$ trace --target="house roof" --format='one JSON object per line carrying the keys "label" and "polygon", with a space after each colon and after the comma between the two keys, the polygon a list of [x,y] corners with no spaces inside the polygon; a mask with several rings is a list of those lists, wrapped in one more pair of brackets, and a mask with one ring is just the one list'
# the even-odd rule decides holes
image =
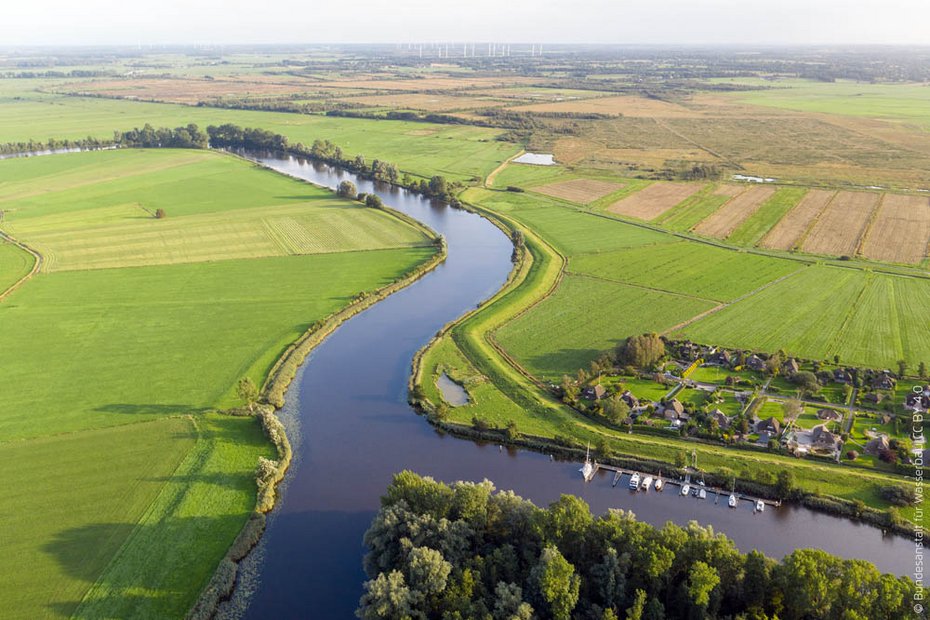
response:
{"label": "house roof", "polygon": [[823,420],[839,420],[842,416],[840,413],[832,409],[820,409],[817,413],[817,417]]}

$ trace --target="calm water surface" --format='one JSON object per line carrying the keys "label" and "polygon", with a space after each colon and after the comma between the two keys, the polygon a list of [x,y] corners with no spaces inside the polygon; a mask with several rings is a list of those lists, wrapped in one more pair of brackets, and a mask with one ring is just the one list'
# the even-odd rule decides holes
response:
{"label": "calm water surface", "polygon": [[579,463],[553,461],[546,455],[465,441],[440,435],[406,404],[407,378],[412,357],[440,328],[491,295],[506,281],[512,248],[505,234],[483,218],[390,186],[377,185],[332,168],[287,157],[253,155],[263,163],[285,173],[330,187],[350,178],[362,192],[377,192],[387,204],[412,216],[447,238],[449,259],[429,275],[346,322],[313,353],[290,388],[283,414],[296,456],[261,544],[243,564],[243,576],[232,601],[224,606],[221,616],[257,618],[351,618],[362,591],[362,537],[379,505],[379,498],[395,473],[407,468],[445,481],[491,479],[499,489],[510,489],[542,506],[569,492],[583,497],[597,514],[614,507],[632,510],[641,519],[658,526],[670,520],[683,525],[693,519],[728,535],[744,553],[755,548],[778,558],[800,547],[816,547],[838,555],[872,560],[883,571],[907,574],[912,563],[912,543],[900,537],[883,537],[880,530],[802,508],[782,507],[754,515],[748,502],[729,510],[724,497],[715,505],[713,495],[704,501],[678,496],[675,486],[662,493],[631,493],[623,484],[611,487],[612,474],[599,476],[586,485],[578,472]]}

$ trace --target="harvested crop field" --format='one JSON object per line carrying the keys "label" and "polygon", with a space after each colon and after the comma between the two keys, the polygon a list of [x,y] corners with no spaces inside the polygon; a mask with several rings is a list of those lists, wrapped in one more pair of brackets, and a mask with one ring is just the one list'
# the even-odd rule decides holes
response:
{"label": "harvested crop field", "polygon": [[801,240],[804,234],[823,211],[834,196],[836,192],[825,190],[811,189],[802,199],[782,220],[778,222],[762,240],[760,246],[773,249],[789,250],[795,247]]}
{"label": "harvested crop field", "polygon": [[690,118],[699,115],[693,111],[679,105],[655,99],[630,96],[609,96],[580,100],[576,100],[515,106],[508,109],[523,112],[534,112],[581,113],[588,114],[592,113],[631,117],[656,118]]}
{"label": "harvested crop field", "polygon": [[590,179],[574,179],[571,180],[547,184],[533,188],[535,192],[581,204],[588,204],[622,188],[624,184]]}
{"label": "harvested crop field", "polygon": [[339,100],[344,103],[359,104],[364,106],[381,107],[400,109],[413,109],[434,112],[444,112],[456,110],[481,108],[499,105],[500,101],[489,97],[468,97],[421,93],[395,93],[380,95],[364,95],[344,98]]}
{"label": "harvested crop field", "polygon": [[235,80],[177,79],[129,79],[86,82],[64,87],[63,90],[112,97],[133,98],[189,104],[226,97],[251,97],[285,95],[308,92],[314,89],[309,85],[251,82]]}
{"label": "harvested crop field", "polygon": [[874,209],[878,206],[880,195],[875,193],[842,191],[837,194],[814,225],[809,235],[802,245],[802,249],[807,252],[840,256],[844,255],[851,256],[855,254],[860,240],[867,227]]}
{"label": "harvested crop field", "polygon": [[[775,188],[770,186],[755,186],[737,194],[730,200],[695,227],[694,231],[699,234],[719,238],[726,238],[744,221],[760,209],[765,202],[775,193]],[[728,187],[725,191],[732,191]]]}
{"label": "harvested crop field", "polygon": [[875,220],[862,247],[862,255],[871,259],[891,262],[915,264],[922,262],[927,255],[928,243],[930,239],[930,198],[923,196],[914,196],[885,194]]}
{"label": "harvested crop field", "polygon": [[607,208],[611,212],[650,221],[657,218],[667,211],[688,198],[700,190],[702,186],[700,183],[686,183],[656,182],[638,192],[615,203]]}

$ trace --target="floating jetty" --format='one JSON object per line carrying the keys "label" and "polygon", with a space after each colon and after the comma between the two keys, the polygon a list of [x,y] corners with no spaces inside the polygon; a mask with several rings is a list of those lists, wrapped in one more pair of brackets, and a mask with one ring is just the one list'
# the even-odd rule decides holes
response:
{"label": "floating jetty", "polygon": [[[766,505],[776,507],[780,506],[781,502],[736,493],[719,488],[707,486],[701,482],[693,483],[690,473],[680,480],[665,478],[644,472],[640,472],[605,464],[600,464],[590,459],[590,452],[587,453],[585,462],[580,470],[586,482],[590,482],[600,470],[615,472],[610,486],[615,487],[620,483],[622,475],[630,475],[630,481],[628,485],[631,491],[647,490],[645,486],[640,484],[641,480],[648,479],[654,481],[652,487],[658,491],[669,485],[676,486],[681,489],[681,495],[690,495],[693,489],[698,497],[703,500],[710,492],[715,495],[715,505],[721,497],[727,498],[728,507],[735,508],[741,501],[747,501],[753,504],[754,512],[763,512]],[[704,497],[700,497],[700,491],[704,491]],[[632,480],[636,480],[635,486]]]}

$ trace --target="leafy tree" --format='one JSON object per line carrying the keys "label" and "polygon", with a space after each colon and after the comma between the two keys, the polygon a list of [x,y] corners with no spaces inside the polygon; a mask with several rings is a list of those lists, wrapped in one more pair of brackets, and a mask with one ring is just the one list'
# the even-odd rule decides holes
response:
{"label": "leafy tree", "polygon": [[793,472],[787,469],[783,469],[778,472],[776,480],[775,491],[778,498],[783,500],[788,498],[794,489],[794,479]]}
{"label": "leafy tree", "polygon": [[815,394],[822,388],[815,374],[809,371],[800,371],[791,376],[790,381],[796,385],[803,392],[807,394]]}
{"label": "leafy tree", "polygon": [[365,203],[366,207],[379,209],[383,207],[383,203],[380,197],[375,194],[368,194],[365,199]]}
{"label": "leafy tree", "polygon": [[627,611],[626,616],[626,620],[642,620],[645,611],[647,599],[647,595],[645,591],[638,588],[635,594],[633,604]]}
{"label": "leafy tree", "polygon": [[413,618],[413,611],[414,597],[400,572],[395,570],[388,573],[380,573],[375,579],[364,584],[365,592],[361,599],[357,615],[361,620],[381,620],[389,618],[396,619]]}
{"label": "leafy tree", "polygon": [[803,412],[803,404],[799,399],[794,398],[784,401],[783,406],[784,418],[786,422],[796,420]]}
{"label": "leafy tree", "polygon": [[157,208],[154,217],[157,219],[165,219],[167,216],[165,209],[161,208]]}
{"label": "leafy tree", "polygon": [[562,555],[555,546],[547,546],[543,550],[538,563],[531,572],[531,581],[537,589],[543,605],[554,620],[570,620],[572,612],[578,602],[580,587],[580,579],[575,573],[574,568]]}
{"label": "leafy tree", "polygon": [[711,592],[720,584],[720,578],[716,571],[706,563],[701,561],[696,561],[692,566],[689,573],[688,582],[688,593],[694,605],[700,608],[705,608],[709,605]]}
{"label": "leafy tree", "polygon": [[521,588],[515,584],[509,583],[499,582],[495,589],[495,603],[493,613],[494,620],[530,620],[533,616],[533,609],[528,603],[523,600],[523,594]]}
{"label": "leafy tree", "polygon": [[618,348],[618,358],[622,363],[629,364],[641,368],[651,368],[665,356],[665,345],[661,337],[653,333],[630,337]]}
{"label": "leafy tree", "polygon": [[358,194],[356,185],[351,181],[345,180],[340,182],[337,188],[337,196],[353,200],[357,198]]}
{"label": "leafy tree", "polygon": [[412,589],[424,595],[433,595],[443,591],[446,587],[448,578],[452,570],[451,564],[445,560],[441,552],[427,547],[416,547],[411,550],[408,559],[408,565],[406,573],[406,580]]}
{"label": "leafy tree", "polygon": [[603,404],[603,409],[604,415],[612,424],[620,424],[625,418],[629,416],[630,408],[626,402],[618,395],[615,394],[607,399]]}
{"label": "leafy tree", "polygon": [[925,362],[921,361],[918,366],[918,374],[920,378],[926,380],[928,376],[927,366]]}
{"label": "leafy tree", "polygon": [[675,466],[680,469],[685,467],[687,463],[687,456],[685,452],[680,450],[680,451],[676,452],[675,457]]}
{"label": "leafy tree", "polygon": [[898,374],[899,377],[903,377],[906,373],[908,366],[907,362],[902,359],[897,362]]}
{"label": "leafy tree", "polygon": [[257,401],[259,396],[259,392],[257,387],[250,377],[246,376],[241,378],[237,385],[237,395],[248,407],[250,412],[254,410],[254,405]]}

